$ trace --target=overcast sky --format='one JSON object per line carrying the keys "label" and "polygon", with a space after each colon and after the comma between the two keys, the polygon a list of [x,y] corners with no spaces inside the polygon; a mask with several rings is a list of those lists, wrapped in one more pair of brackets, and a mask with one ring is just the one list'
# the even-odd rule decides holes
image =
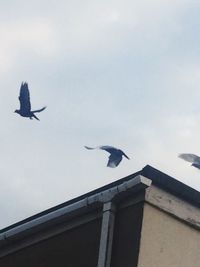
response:
{"label": "overcast sky", "polygon": [[[200,172],[176,156],[180,153],[186,152],[200,155],[200,17],[200,2],[196,0],[83,0],[42,0],[27,1],[8,0],[0,2],[0,118],[1,122],[0,141],[1,152],[0,171],[0,211],[1,215],[0,229],[36,213],[140,170],[148,164],[199,190],[200,190]],[[27,81],[29,85],[33,110],[47,105],[47,109],[38,115],[41,121],[25,119],[12,112],[19,107],[18,97],[21,81]],[[112,145],[121,148],[131,159],[122,161],[118,168],[112,169],[106,167],[108,156],[104,151],[87,151],[84,146]]]}

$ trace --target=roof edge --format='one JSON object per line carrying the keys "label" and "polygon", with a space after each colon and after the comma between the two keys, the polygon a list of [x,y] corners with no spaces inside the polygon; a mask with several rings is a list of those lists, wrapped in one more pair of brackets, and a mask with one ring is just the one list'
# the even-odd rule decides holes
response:
{"label": "roof edge", "polygon": [[18,225],[14,225],[8,229],[6,228],[0,232],[0,245],[4,244],[10,241],[17,239],[34,232],[42,229],[46,227],[48,222],[48,226],[55,223],[62,221],[67,215],[71,215],[73,212],[76,216],[83,208],[85,210],[90,206],[96,203],[104,203],[109,202],[115,200],[120,196],[127,196],[128,193],[137,192],[145,189],[151,185],[151,180],[145,177],[139,175],[128,181],[125,181],[118,185],[111,188],[87,197],[79,201],[66,206],[55,210],[31,220],[23,223],[23,221]]}

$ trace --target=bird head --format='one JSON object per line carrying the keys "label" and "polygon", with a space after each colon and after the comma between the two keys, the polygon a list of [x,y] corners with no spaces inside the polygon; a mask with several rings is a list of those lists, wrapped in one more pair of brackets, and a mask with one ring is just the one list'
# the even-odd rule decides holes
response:
{"label": "bird head", "polygon": [[19,115],[19,110],[15,110],[14,113],[18,113]]}
{"label": "bird head", "polygon": [[124,156],[129,160],[131,159],[123,152],[123,156]]}

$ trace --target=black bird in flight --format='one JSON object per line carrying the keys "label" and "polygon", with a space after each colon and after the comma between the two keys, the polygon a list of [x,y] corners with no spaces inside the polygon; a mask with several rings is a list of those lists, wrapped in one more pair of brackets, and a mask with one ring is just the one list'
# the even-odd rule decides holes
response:
{"label": "black bird in flight", "polygon": [[179,157],[184,160],[189,162],[193,164],[190,165],[193,166],[199,169],[200,169],[200,157],[194,154],[190,154],[184,153],[183,154],[179,154]]}
{"label": "black bird in flight", "polygon": [[95,149],[99,149],[107,151],[109,153],[110,153],[109,159],[107,164],[107,168],[108,167],[114,168],[118,166],[122,159],[122,156],[124,156],[128,159],[130,158],[121,150],[111,146],[107,146],[107,145],[105,146],[101,146],[92,148],[92,147],[85,146],[85,148],[90,150]]}
{"label": "black bird in flight", "polygon": [[28,83],[25,82],[25,83],[22,82],[20,89],[19,102],[20,100],[20,109],[14,111],[23,117],[29,117],[30,119],[34,118],[38,120],[40,119],[33,113],[38,113],[44,110],[47,107],[44,107],[38,110],[31,111],[30,93],[29,92]]}

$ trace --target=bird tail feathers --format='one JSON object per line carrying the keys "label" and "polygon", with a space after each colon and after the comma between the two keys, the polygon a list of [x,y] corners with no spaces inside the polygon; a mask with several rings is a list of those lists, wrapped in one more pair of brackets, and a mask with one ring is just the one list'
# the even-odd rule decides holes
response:
{"label": "bird tail feathers", "polygon": [[42,108],[41,109],[32,111],[33,113],[37,113],[42,111],[46,109],[46,106]]}

